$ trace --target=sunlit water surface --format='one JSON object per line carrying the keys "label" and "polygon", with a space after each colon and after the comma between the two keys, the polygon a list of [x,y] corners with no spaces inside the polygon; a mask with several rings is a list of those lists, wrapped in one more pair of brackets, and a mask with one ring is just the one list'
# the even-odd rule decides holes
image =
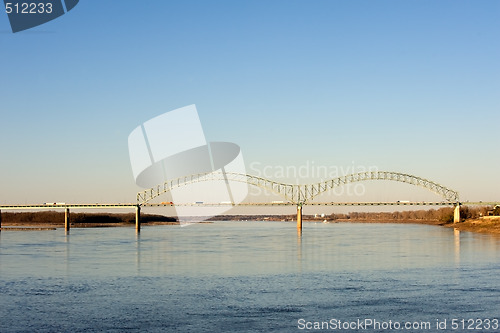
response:
{"label": "sunlit water surface", "polygon": [[[299,236],[293,223],[267,222],[216,222],[185,227],[173,226],[145,226],[138,236],[133,228],[72,229],[68,236],[60,229],[53,231],[3,231],[0,235],[0,332],[91,332],[95,331],[188,332],[304,332],[316,322],[349,321],[372,319],[382,322],[431,322],[431,329],[413,329],[412,332],[437,331],[436,323],[446,321],[447,331],[451,331],[451,320],[500,319],[500,239],[489,235],[466,233],[436,226],[392,224],[305,223],[303,233]],[[366,327],[365,332],[386,332],[391,330]],[[324,327],[324,331],[335,331],[332,326]],[[500,331],[492,326],[487,331]],[[459,328],[455,332],[466,331]]]}

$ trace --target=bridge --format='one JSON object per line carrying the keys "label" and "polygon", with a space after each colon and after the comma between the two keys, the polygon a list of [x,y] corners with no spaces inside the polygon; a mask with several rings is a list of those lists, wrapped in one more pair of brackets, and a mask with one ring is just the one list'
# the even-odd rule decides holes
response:
{"label": "bridge", "polygon": [[[133,208],[136,213],[136,230],[140,232],[140,215],[141,207],[172,206],[192,205],[199,206],[220,206],[224,205],[235,206],[297,206],[297,229],[302,230],[302,206],[307,205],[338,206],[380,206],[395,205],[414,206],[418,205],[455,206],[454,222],[458,222],[460,218],[460,205],[458,192],[430,180],[404,173],[384,171],[370,171],[351,174],[312,184],[302,185],[287,184],[251,175],[238,173],[217,171],[191,175],[169,180],[164,183],[137,193],[137,203],[117,204],[72,204],[58,203],[35,205],[6,205],[0,206],[0,228],[1,226],[1,210],[22,210],[65,209],[65,229],[70,230],[70,209]],[[200,182],[209,182],[212,181],[240,182],[265,189],[282,196],[285,201],[281,202],[261,203],[193,203],[167,203],[159,204],[151,203],[152,200],[174,189]],[[405,183],[426,189],[442,197],[442,202],[405,202],[313,202],[315,198],[328,191],[348,184],[363,181],[389,181]]]}
{"label": "bridge", "polygon": [[[457,223],[460,220],[459,193],[435,182],[423,178],[408,174],[398,172],[382,171],[368,171],[351,174],[331,179],[327,181],[305,185],[295,185],[282,183],[251,175],[238,173],[217,171],[218,172],[201,173],[177,178],[138,193],[137,198],[138,205],[142,205],[146,204],[157,197],[176,188],[200,182],[214,181],[239,182],[259,187],[270,191],[280,195],[287,200],[288,204],[297,206],[297,229],[302,230],[302,206],[316,204],[311,201],[316,197],[328,191],[338,187],[357,182],[374,180],[375,181],[392,181],[410,184],[424,188],[436,194],[440,195],[443,199],[442,205],[456,205],[454,219]],[[365,205],[387,205],[387,203],[365,203]],[[342,205],[354,205],[354,203],[345,203]],[[403,204],[401,201],[393,204]]]}
{"label": "bridge", "polygon": [[306,204],[316,197],[325,192],[350,183],[372,180],[379,180],[400,182],[422,187],[427,189],[443,197],[446,202],[459,202],[459,193],[435,182],[426,179],[411,175],[397,172],[377,171],[370,171],[351,174],[335,178],[327,181],[314,184],[304,185],[298,185],[286,184],[251,175],[229,172],[218,172],[203,173],[186,176],[171,180],[165,182],[152,188],[142,191],[137,194],[137,204],[144,204],[157,197],[175,188],[199,182],[212,181],[227,181],[240,182],[259,187],[273,192],[283,197],[287,200],[298,205],[302,205]]}
{"label": "bridge", "polygon": [[0,229],[2,220],[1,213],[2,210],[47,210],[64,209],[65,215],[65,230],[68,231],[70,230],[70,209],[127,209],[131,208],[135,209],[136,213],[136,228],[139,232],[140,228],[140,205],[134,204],[77,204],[55,203],[43,203],[45,204],[23,205],[0,205]]}

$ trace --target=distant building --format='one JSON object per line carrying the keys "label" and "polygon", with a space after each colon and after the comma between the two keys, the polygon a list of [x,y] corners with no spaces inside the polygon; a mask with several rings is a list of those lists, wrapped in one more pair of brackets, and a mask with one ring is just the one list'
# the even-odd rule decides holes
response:
{"label": "distant building", "polygon": [[487,213],[488,216],[500,216],[500,205],[496,205],[493,210],[489,210]]}

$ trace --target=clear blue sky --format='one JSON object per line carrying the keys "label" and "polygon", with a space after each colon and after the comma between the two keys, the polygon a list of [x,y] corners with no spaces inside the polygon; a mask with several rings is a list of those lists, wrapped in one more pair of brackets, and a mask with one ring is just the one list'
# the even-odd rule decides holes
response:
{"label": "clear blue sky", "polygon": [[[110,1],[82,1],[69,13],[51,22],[24,32],[11,34],[7,14],[0,13],[0,58],[2,65],[0,80],[0,203],[33,203],[51,201],[82,202],[133,202],[138,189],[133,179],[128,156],[127,137],[136,126],[157,115],[190,104],[196,104],[208,141],[233,141],[241,146],[247,166],[302,166],[308,164],[343,167],[356,166],[376,166],[381,170],[400,171],[431,179],[460,191],[463,200],[500,200],[499,146],[500,102],[500,1],[241,1]],[[411,197],[413,188],[404,187],[405,196]]]}

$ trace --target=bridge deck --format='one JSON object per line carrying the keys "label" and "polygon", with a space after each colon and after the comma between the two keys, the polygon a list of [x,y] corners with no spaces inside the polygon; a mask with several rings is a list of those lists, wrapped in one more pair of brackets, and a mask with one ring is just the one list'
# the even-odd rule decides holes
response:
{"label": "bridge deck", "polygon": [[[24,205],[0,205],[0,210],[29,210],[62,209],[106,209],[135,208],[139,206],[133,203],[103,204],[94,203],[96,204],[46,204]],[[455,202],[307,202],[302,205],[309,206],[456,206]],[[283,202],[281,203],[271,202],[269,203],[240,203],[234,205],[230,203],[180,203],[176,204],[172,203],[150,203],[139,205],[142,207],[158,207],[181,206],[206,207],[221,206],[296,206],[296,204],[291,202]],[[500,202],[464,202],[463,205],[490,205],[494,206],[500,204]]]}
{"label": "bridge deck", "polygon": [[[316,202],[305,202],[303,206],[398,206],[396,205],[405,206],[453,206],[457,203],[447,202]],[[161,203],[151,203],[143,204],[142,207],[157,207],[180,206],[191,206],[195,207],[214,206],[296,206],[296,203],[288,202],[277,203],[270,202],[272,203],[241,203],[237,204],[225,203],[182,203],[178,204],[168,203],[163,204]]]}
{"label": "bridge deck", "polygon": [[97,209],[102,208],[100,209],[109,208],[133,208],[137,207],[137,204],[99,204],[46,204],[24,205],[0,205],[0,210],[19,210],[42,209],[63,209],[67,208],[76,209],[94,208]]}

